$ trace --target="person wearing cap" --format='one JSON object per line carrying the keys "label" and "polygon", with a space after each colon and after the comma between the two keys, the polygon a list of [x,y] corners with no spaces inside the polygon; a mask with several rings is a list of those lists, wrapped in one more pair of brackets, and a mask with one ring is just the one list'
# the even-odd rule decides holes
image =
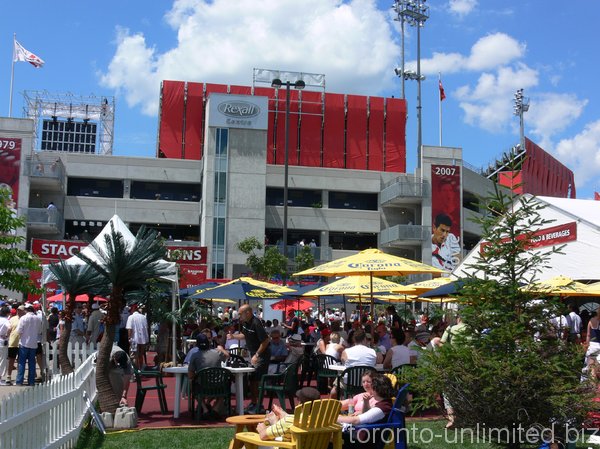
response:
{"label": "person wearing cap", "polygon": [[290,309],[288,312],[286,321],[281,324],[287,331],[287,338],[299,332],[299,325],[300,323],[298,319],[295,314],[295,309]]}
{"label": "person wearing cap", "polygon": [[10,324],[8,317],[10,314],[10,308],[3,304],[0,308],[0,385],[8,385],[5,379],[8,366],[8,342],[9,336],[12,330]]}
{"label": "person wearing cap", "polygon": [[20,305],[14,309],[15,314],[13,314],[9,320],[11,327],[12,331],[9,336],[8,351],[8,364],[7,383],[11,385],[12,373],[15,369],[15,362],[16,362],[19,350],[20,334],[15,330],[17,329],[20,317],[25,314],[25,309],[23,305]]}
{"label": "person wearing cap", "polygon": [[99,304],[96,302],[92,304],[92,312],[88,318],[88,322],[86,334],[86,343],[89,344],[91,343],[94,349],[97,347],[98,339],[102,329],[102,319],[104,315],[100,309]]}
{"label": "person wearing cap", "polygon": [[53,307],[50,309],[50,313],[47,318],[48,325],[47,336],[47,340],[50,345],[57,340],[57,331],[60,319],[59,316],[59,312],[57,307]]}
{"label": "person wearing cap", "polygon": [[127,406],[127,396],[132,376],[134,372],[130,358],[124,350],[115,344],[114,344],[111,351],[109,369],[109,381],[114,393],[121,398],[119,405],[122,406]]}
{"label": "person wearing cap", "polygon": [[315,355],[322,354],[326,354],[327,346],[329,345],[331,332],[327,327],[323,327],[325,328],[320,329],[320,337],[316,342],[314,351]]}
{"label": "person wearing cap", "polygon": [[295,334],[287,338],[288,355],[284,362],[285,364],[289,364],[297,362],[301,360],[304,355],[305,350],[302,344],[302,339],[300,334]]}
{"label": "person wearing cap", "polygon": [[[225,350],[211,349],[211,343],[209,338],[205,332],[199,332],[196,337],[196,345],[197,351],[193,353],[189,361],[188,370],[188,378],[191,385],[194,381],[197,372],[205,368],[220,367],[222,362],[228,358],[228,354]],[[205,400],[204,402],[199,404],[199,412],[204,415],[217,413],[217,409],[222,409],[224,404],[223,399],[219,398],[215,403],[211,403],[210,399]],[[197,386],[201,389],[201,384]]]}
{"label": "person wearing cap", "polygon": [[25,313],[20,319],[17,327],[17,331],[20,337],[18,360],[18,370],[16,382],[17,385],[23,385],[25,372],[25,365],[28,364],[28,386],[35,386],[36,370],[36,353],[38,346],[38,337],[42,330],[42,320],[35,312],[34,305],[27,303],[24,307]]}

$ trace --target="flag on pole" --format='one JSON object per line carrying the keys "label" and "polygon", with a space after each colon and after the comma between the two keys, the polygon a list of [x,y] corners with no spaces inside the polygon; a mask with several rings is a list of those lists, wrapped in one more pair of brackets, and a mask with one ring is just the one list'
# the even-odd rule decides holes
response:
{"label": "flag on pole", "polygon": [[39,57],[31,52],[27,50],[15,39],[14,42],[14,57],[13,62],[28,62],[34,66],[34,67],[39,68],[44,65],[44,61]]}
{"label": "flag on pole", "polygon": [[439,89],[440,101],[443,101],[446,97],[442,83],[440,78],[439,83]]}
{"label": "flag on pole", "polygon": [[600,201],[600,193],[596,192],[594,192],[594,200],[599,201]]}

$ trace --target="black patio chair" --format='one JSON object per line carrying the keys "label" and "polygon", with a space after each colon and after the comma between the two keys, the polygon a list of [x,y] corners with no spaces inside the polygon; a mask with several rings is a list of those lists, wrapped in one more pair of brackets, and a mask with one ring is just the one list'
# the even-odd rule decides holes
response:
{"label": "black patio chair", "polygon": [[[362,377],[366,371],[375,371],[375,368],[371,366],[354,366],[345,369],[341,377],[343,380],[345,388],[343,388],[344,394],[344,400],[357,394],[365,391],[362,385]],[[339,391],[338,394],[339,397]]]}
{"label": "black patio chair", "polygon": [[265,394],[269,392],[269,402],[268,409],[271,409],[274,395],[277,395],[282,408],[286,411],[285,401],[285,397],[288,397],[292,411],[296,402],[294,402],[295,395],[298,389],[298,362],[289,365],[280,373],[263,375],[259,387],[258,405],[262,407],[262,401]]}
{"label": "black patio chair", "polygon": [[197,419],[200,420],[202,416],[202,409],[201,405],[204,399],[223,398],[228,408],[228,416],[231,415],[231,374],[229,370],[219,367],[212,367],[210,368],[203,368],[196,372],[192,386],[192,393],[190,396],[192,414],[194,414],[194,405],[196,400],[198,403],[198,408]]}
{"label": "black patio chair", "polygon": [[315,356],[316,371],[317,387],[321,393],[325,393],[330,390],[332,381],[336,379],[340,373],[337,371],[329,369],[329,367],[338,363],[336,359],[330,355],[320,354]]}
{"label": "black patio chair", "polygon": [[[135,407],[138,413],[140,413],[145,399],[146,393],[149,391],[156,390],[158,394],[160,408],[162,414],[168,414],[168,410],[165,393],[166,385],[163,380],[162,373],[158,370],[142,371],[133,366],[137,388],[135,402]],[[144,380],[148,379],[153,379],[155,380],[154,384],[144,384]]]}

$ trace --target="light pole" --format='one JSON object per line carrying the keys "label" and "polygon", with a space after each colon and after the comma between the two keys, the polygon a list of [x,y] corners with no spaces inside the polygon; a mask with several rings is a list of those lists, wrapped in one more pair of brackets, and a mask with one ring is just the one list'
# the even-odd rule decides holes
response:
{"label": "light pole", "polygon": [[[417,30],[417,64],[416,79],[418,84],[417,101],[417,168],[421,168],[422,124],[421,87],[421,81],[425,78],[421,78],[420,48],[420,30],[424,25],[429,16],[429,8],[426,4],[426,0],[396,0],[393,8],[398,16],[397,20],[401,21],[402,39],[402,56],[400,73],[404,74],[404,24],[405,20],[410,26],[416,26]],[[408,79],[403,77],[402,80],[402,98],[404,98],[404,79]],[[399,75],[397,69],[395,74]]]}
{"label": "light pole", "polygon": [[524,123],[524,112],[527,112],[529,108],[529,98],[525,98],[523,94],[524,90],[519,88],[514,95],[514,115],[519,116],[520,124],[520,152],[524,152],[526,150],[525,146]]}
{"label": "light pole", "polygon": [[[306,84],[302,79],[297,80],[293,82],[289,81],[282,82],[278,77],[272,80],[271,86],[278,89],[285,85],[286,93],[285,113],[284,150],[284,175],[283,222],[283,241],[284,255],[287,260],[288,254],[288,250],[287,246],[288,242],[287,236],[288,214],[288,181],[289,159],[289,125],[290,103],[290,91],[292,86],[296,89],[301,90],[305,88]],[[286,263],[286,270],[284,274],[284,286],[287,279],[287,261]]]}

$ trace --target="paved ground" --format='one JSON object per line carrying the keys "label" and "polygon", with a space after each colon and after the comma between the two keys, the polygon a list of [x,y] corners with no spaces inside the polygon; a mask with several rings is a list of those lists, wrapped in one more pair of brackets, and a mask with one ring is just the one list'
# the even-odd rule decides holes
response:
{"label": "paved ground", "polygon": [[[16,386],[15,383],[17,374],[17,370],[13,370],[11,377],[11,382],[12,380],[13,385],[9,386],[0,386],[0,400],[5,397],[15,392],[21,391],[30,387],[25,386]],[[24,378],[27,379],[27,371]],[[39,369],[37,373],[39,380]]]}

